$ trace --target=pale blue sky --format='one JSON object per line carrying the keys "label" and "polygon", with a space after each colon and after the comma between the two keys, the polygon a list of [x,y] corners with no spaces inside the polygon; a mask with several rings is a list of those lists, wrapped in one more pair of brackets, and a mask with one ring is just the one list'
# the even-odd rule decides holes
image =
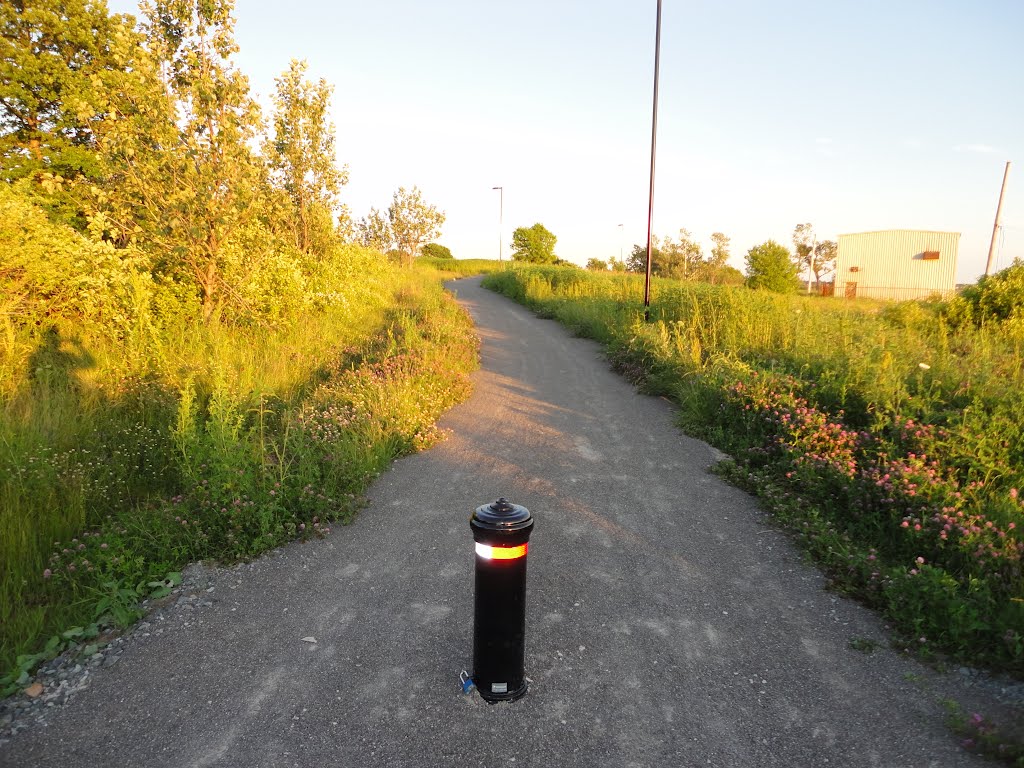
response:
{"label": "pale blue sky", "polygon": [[[713,230],[732,236],[733,263],[741,269],[746,249],[771,237],[789,246],[794,225],[810,220],[822,239],[848,232],[904,227],[962,232],[958,280],[970,281],[983,271],[1004,164],[1013,160],[998,267],[1024,254],[1024,4],[1021,0],[757,1],[727,2],[664,0],[654,230],[663,236],[686,226],[708,251]],[[440,240],[460,258],[498,256],[498,194],[490,188],[503,185],[505,255],[513,228],[541,222],[558,236],[557,254],[581,264],[592,256],[606,258],[646,239],[655,0],[474,2],[457,1],[237,0],[238,64],[263,102],[291,58],[306,58],[310,75],[333,83],[338,158],[351,172],[342,196],[356,217],[388,205],[396,187],[417,185],[448,217]],[[133,0],[110,0],[111,10],[135,12]]]}

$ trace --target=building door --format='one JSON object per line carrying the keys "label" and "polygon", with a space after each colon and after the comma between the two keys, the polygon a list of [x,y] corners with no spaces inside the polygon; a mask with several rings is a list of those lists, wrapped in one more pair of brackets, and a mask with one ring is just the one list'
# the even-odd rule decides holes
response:
{"label": "building door", "polygon": [[845,298],[855,298],[857,294],[857,282],[847,282],[845,285]]}

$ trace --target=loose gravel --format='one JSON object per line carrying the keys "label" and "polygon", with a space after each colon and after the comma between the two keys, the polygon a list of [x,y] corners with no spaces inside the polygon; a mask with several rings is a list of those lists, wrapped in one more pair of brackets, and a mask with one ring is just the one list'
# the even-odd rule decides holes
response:
{"label": "loose gravel", "polygon": [[[182,573],[182,582],[163,598],[142,600],[143,619],[123,631],[110,630],[93,639],[74,645],[53,659],[40,665],[23,691],[0,701],[0,747],[18,733],[34,727],[46,727],[50,716],[87,688],[104,669],[114,666],[129,647],[144,646],[153,638],[174,633],[201,620],[202,612],[216,603],[223,595],[240,586],[245,575],[259,566],[259,561],[227,567],[215,567],[197,563],[187,566]],[[100,646],[96,652],[86,658],[82,650],[92,643]],[[267,555],[264,559],[282,555],[279,550]],[[33,696],[25,694],[41,688],[41,692]]]}

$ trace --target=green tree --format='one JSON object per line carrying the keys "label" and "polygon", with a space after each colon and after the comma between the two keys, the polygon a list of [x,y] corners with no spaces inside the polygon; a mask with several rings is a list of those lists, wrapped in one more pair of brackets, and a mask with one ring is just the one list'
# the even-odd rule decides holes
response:
{"label": "green tree", "polygon": [[388,210],[388,223],[393,241],[401,256],[403,264],[410,265],[423,243],[437,237],[445,220],[445,214],[423,200],[422,193],[415,185],[409,192],[402,186],[394,193],[392,203]]}
{"label": "green tree", "polygon": [[358,234],[357,222],[353,219],[348,205],[344,204],[340,204],[337,209],[335,223],[335,235],[339,242],[344,243],[356,243]]}
{"label": "green tree", "polygon": [[711,234],[711,239],[714,244],[707,262],[710,265],[717,268],[725,267],[730,255],[729,250],[730,238],[720,232],[715,232]]}
{"label": "green tree", "polygon": [[823,278],[826,277],[834,271],[836,262],[838,248],[835,241],[827,240],[818,242],[815,246],[815,255],[813,269],[815,276],[815,281],[820,284]]}
{"label": "green tree", "polygon": [[[642,274],[646,274],[647,248],[646,244],[635,244],[626,259],[627,270],[631,272]],[[663,255],[658,246],[658,237],[652,237],[651,250],[651,254],[652,274],[657,274],[657,266],[663,259]]]}
{"label": "green tree", "polygon": [[288,70],[275,80],[273,138],[264,148],[274,180],[288,194],[293,210],[291,226],[296,247],[305,252],[315,251],[322,256],[326,247],[334,238],[334,214],[340,189],[348,180],[347,167],[339,169],[336,164],[334,125],[328,119],[332,87],[322,78],[315,84],[305,80],[307,65],[305,61],[292,60]]}
{"label": "green tree", "polygon": [[665,238],[661,247],[664,257],[664,261],[660,266],[658,273],[660,276],[680,279],[692,279],[703,263],[703,254],[700,245],[693,240],[691,233],[682,227],[679,231],[679,240],[675,241],[671,237]]}
{"label": "green tree", "polygon": [[512,259],[521,262],[544,264],[552,264],[558,261],[553,249],[558,238],[540,223],[536,223],[530,227],[520,227],[513,232],[512,243]]}
{"label": "green tree", "polygon": [[392,248],[393,236],[387,215],[382,213],[375,208],[371,208],[368,214],[355,224],[355,233],[356,241],[365,247],[373,249],[382,253],[387,253]]}
{"label": "green tree", "polygon": [[625,260],[621,260],[614,257],[610,257],[608,264],[610,270],[614,272],[623,272],[627,271],[627,263]]}
{"label": "green tree", "polygon": [[445,246],[435,243],[428,243],[421,247],[422,256],[430,258],[443,259],[454,259],[453,255],[450,249]]}
{"label": "green tree", "polygon": [[607,261],[594,257],[588,259],[585,268],[588,270],[605,272],[610,268]]}
{"label": "green tree", "polygon": [[[703,262],[702,250],[687,230],[680,228],[678,242],[670,237],[662,239],[652,236],[652,274],[659,277],[679,279],[692,279]],[[627,267],[631,272],[646,273],[646,257],[647,253],[645,244],[636,244],[627,260]]]}
{"label": "green tree", "polygon": [[807,292],[811,293],[811,280],[810,276],[814,269],[815,256],[817,241],[812,224],[808,222],[796,225],[793,234],[794,251],[793,258],[800,272],[806,271],[808,276],[807,283]]}
{"label": "green tree", "polygon": [[237,49],[232,32],[232,0],[156,0],[142,4],[147,49],[158,77],[153,88],[128,101],[127,120],[117,119],[105,128],[104,145],[119,174],[107,193],[112,217],[124,233],[139,233],[156,252],[158,273],[193,284],[201,297],[204,319],[209,319],[227,302],[240,302],[243,274],[231,274],[239,261],[225,250],[235,235],[249,226],[258,213],[262,192],[266,187],[265,169],[250,148],[261,126],[258,107],[249,94],[247,79],[232,65],[231,58]]}
{"label": "green tree", "polygon": [[747,273],[747,285],[752,288],[759,288],[781,293],[792,293],[797,291],[799,286],[797,268],[788,249],[773,240],[769,240],[750,249],[745,258]]}
{"label": "green tree", "polygon": [[82,180],[92,184],[103,177],[102,162],[97,152],[94,127],[107,111],[109,94],[129,90],[125,83],[134,76],[140,36],[134,32],[129,16],[109,16],[103,0],[6,0],[0,3],[0,180],[9,182],[28,177],[39,183],[34,191],[53,216],[85,229],[82,190],[72,182]]}

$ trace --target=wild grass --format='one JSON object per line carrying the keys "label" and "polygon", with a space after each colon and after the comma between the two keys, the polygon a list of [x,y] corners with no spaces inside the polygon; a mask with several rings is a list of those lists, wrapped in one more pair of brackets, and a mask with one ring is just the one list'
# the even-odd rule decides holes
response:
{"label": "wild grass", "polygon": [[429,445],[440,437],[435,424],[440,413],[469,394],[468,373],[476,366],[476,342],[468,317],[442,290],[435,275],[386,267],[382,261],[314,307],[279,327],[172,324],[115,341],[57,325],[43,332],[26,328],[11,335],[0,364],[0,598],[0,691],[15,691],[33,665],[69,642],[96,635],[104,625],[133,622],[138,601],[188,562],[205,559],[228,562],[249,558],[291,539],[318,535],[352,516],[369,481],[397,456]]}
{"label": "wild grass", "polygon": [[643,322],[641,277],[592,274],[570,269],[535,268],[490,275],[485,284],[605,344],[613,365],[648,390],[672,397],[680,406],[680,425],[731,454],[719,471],[755,492],[828,571],[836,588],[855,595],[884,612],[914,651],[1024,675],[1024,505],[1024,334],[1001,324],[951,326],[942,305],[913,303],[879,305],[816,297],[788,297],[746,289],[667,281],[655,282],[649,323]]}
{"label": "wild grass", "polygon": [[451,279],[482,274],[487,274],[509,268],[509,263],[496,260],[480,259],[444,259],[420,257],[415,260],[415,264],[427,268],[443,273],[446,279]]}

